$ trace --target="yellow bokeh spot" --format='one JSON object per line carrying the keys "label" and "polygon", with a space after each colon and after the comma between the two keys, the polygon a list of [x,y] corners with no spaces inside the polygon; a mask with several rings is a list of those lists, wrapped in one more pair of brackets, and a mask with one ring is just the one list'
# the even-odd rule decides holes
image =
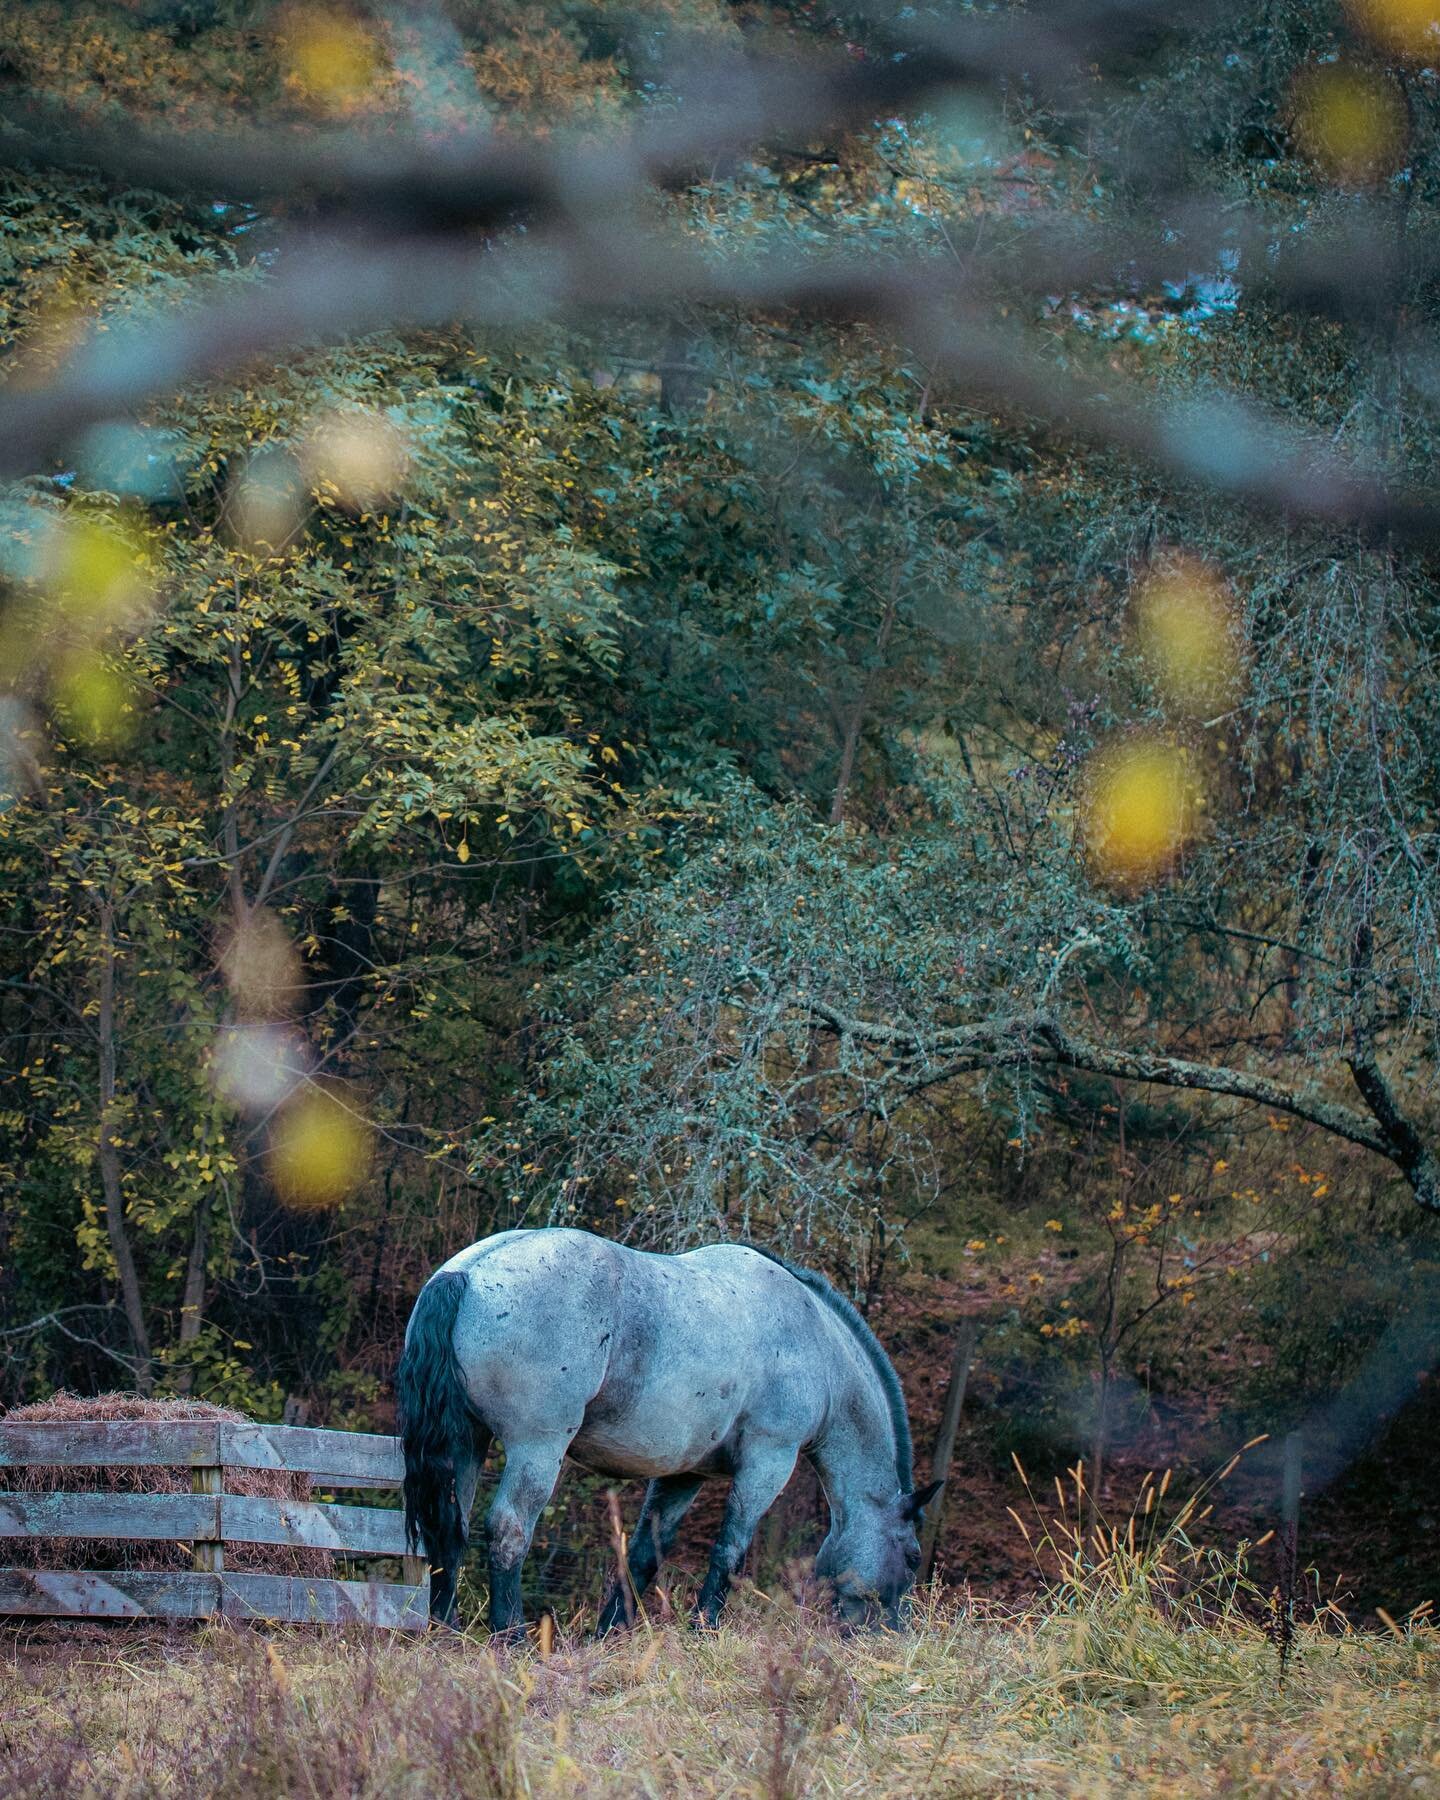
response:
{"label": "yellow bokeh spot", "polygon": [[284,1110],[273,1133],[269,1156],[269,1172],[280,1198],[294,1208],[330,1208],[338,1205],[361,1185],[370,1169],[371,1135],[369,1128],[339,1097],[322,1088],[311,1088]]}
{"label": "yellow bokeh spot", "polygon": [[40,574],[45,586],[69,618],[95,630],[123,626],[143,618],[153,607],[156,589],[143,543],[130,533],[106,523],[74,517],[58,524],[46,545]]}
{"label": "yellow bokeh spot", "polygon": [[1309,68],[1297,78],[1292,96],[1296,138],[1305,154],[1331,179],[1349,186],[1366,185],[1392,173],[1404,159],[1409,127],[1403,95],[1393,77],[1380,71],[1342,62]]}
{"label": "yellow bokeh spot", "polygon": [[384,415],[370,410],[328,413],[312,423],[306,439],[304,458],[308,477],[319,494],[357,512],[375,509],[393,497],[403,485],[410,459],[401,435]]}
{"label": "yellow bokeh spot", "polygon": [[1233,597],[1226,583],[1205,564],[1190,558],[1179,558],[1158,569],[1141,583],[1134,598],[1134,617],[1140,647],[1160,691],[1173,708],[1192,714],[1203,713],[1233,697],[1238,686],[1241,664],[1239,625]]}
{"label": "yellow bokeh spot", "polygon": [[291,16],[281,39],[287,83],[306,98],[332,111],[341,112],[355,108],[370,94],[384,69],[385,59],[378,41],[355,19],[342,12],[320,8],[300,10]]}
{"label": "yellow bokeh spot", "polygon": [[1389,50],[1409,58],[1427,59],[1440,54],[1440,0],[1348,0],[1349,11],[1363,31]]}
{"label": "yellow bokeh spot", "polygon": [[69,735],[102,752],[122,748],[133,736],[137,721],[135,688],[129,680],[94,651],[84,651],[67,658],[54,673],[50,695]]}
{"label": "yellow bokeh spot", "polygon": [[1123,885],[1136,885],[1154,879],[1169,867],[1192,830],[1199,796],[1184,754],[1175,746],[1158,740],[1130,741],[1101,755],[1092,772],[1085,803],[1084,834],[1091,861],[1102,878]]}

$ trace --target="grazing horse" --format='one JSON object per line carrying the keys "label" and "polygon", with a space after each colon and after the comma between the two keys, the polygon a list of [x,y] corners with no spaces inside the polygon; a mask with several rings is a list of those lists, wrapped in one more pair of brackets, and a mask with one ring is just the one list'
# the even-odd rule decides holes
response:
{"label": "grazing horse", "polygon": [[[914,1492],[911,1442],[903,1394],[890,1361],[857,1312],[821,1276],[746,1245],[716,1244],[678,1255],[643,1253],[577,1229],[503,1231],[458,1253],[426,1283],[411,1315],[397,1377],[406,1468],[405,1503],[410,1542],[433,1561],[431,1616],[453,1622],[457,1576],[478,1478],[493,1437],[504,1445],[505,1463],[487,1519],[491,1631],[522,1632],[521,1567],[565,1458],[604,1476],[649,1478],[628,1561],[630,1590],[643,1595],[705,1478],[730,1477],[729,1500],[696,1608],[700,1621],[713,1626],[760,1519],[783,1490],[802,1452],[814,1463],[826,1492],[832,1522],[816,1563],[846,1621],[882,1620],[896,1627],[919,1563],[916,1522],[941,1483]],[[602,1633],[625,1620],[630,1597],[618,1581],[600,1615]]]}

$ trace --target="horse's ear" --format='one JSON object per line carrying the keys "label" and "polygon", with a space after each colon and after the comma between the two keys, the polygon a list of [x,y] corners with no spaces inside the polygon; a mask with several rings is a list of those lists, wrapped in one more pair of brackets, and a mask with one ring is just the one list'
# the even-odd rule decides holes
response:
{"label": "horse's ear", "polygon": [[934,1499],[944,1484],[944,1478],[926,1484],[905,1497],[902,1510],[904,1519],[914,1521],[920,1518],[925,1507]]}

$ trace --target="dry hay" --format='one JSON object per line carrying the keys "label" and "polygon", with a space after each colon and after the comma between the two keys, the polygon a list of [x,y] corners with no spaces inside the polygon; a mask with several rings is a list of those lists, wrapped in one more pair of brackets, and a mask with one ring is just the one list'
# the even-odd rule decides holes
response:
{"label": "dry hay", "polygon": [[[184,1570],[192,1567],[191,1546],[185,1542],[32,1537],[7,1540],[5,1556],[18,1566],[58,1570]],[[164,1422],[199,1420],[250,1423],[246,1415],[234,1409],[184,1398],[150,1399],[120,1391],[84,1398],[62,1391],[45,1401],[12,1408],[4,1417],[9,1423],[145,1421]],[[165,1494],[191,1493],[190,1466],[146,1466],[56,1467],[26,1465],[0,1468],[0,1489],[40,1492],[102,1491]],[[329,1552],[303,1547],[226,1542],[226,1568],[277,1574],[311,1576],[332,1573]],[[307,1500],[311,1491],[311,1477],[304,1472],[226,1468],[225,1491],[244,1495]]]}

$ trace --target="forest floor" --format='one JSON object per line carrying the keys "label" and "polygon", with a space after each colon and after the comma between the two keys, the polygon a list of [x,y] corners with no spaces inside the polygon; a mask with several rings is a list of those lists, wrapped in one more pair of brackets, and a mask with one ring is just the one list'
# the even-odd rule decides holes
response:
{"label": "forest floor", "polygon": [[647,1625],[602,1644],[560,1635],[545,1659],[532,1647],[494,1655],[480,1639],[210,1627],[56,1626],[8,1630],[0,1641],[0,1790],[21,1800],[139,1800],[172,1795],[379,1800],[379,1796],[468,1795],[497,1800],[529,1795],[876,1796],[1377,1793],[1440,1795],[1440,1633],[1422,1625],[1376,1634],[1302,1628],[1283,1682],[1266,1633],[1241,1621],[1185,1626],[1115,1590],[1070,1614],[1039,1604],[1005,1613],[927,1600],[910,1634],[841,1637],[810,1612],[743,1591],[725,1628],[713,1635]]}
{"label": "forest floor", "polygon": [[[1337,1601],[1352,1620],[1373,1627],[1380,1607],[1397,1617],[1427,1600],[1440,1607],[1440,1547],[1434,1496],[1434,1446],[1440,1439],[1440,1374],[1431,1373],[1392,1416],[1376,1416],[1364,1440],[1339,1459],[1318,1428],[1307,1433],[1299,1548],[1304,1584],[1313,1597]],[[1225,1552],[1268,1535],[1279,1523],[1281,1429],[1253,1412],[1243,1426],[1225,1416],[1236,1361],[1267,1352],[1238,1331],[1223,1341],[1200,1345],[1187,1383],[1130,1410],[1109,1447],[1100,1510],[1121,1531],[1149,1476],[1172,1469],[1177,1493],[1191,1491],[1238,1452],[1251,1430],[1271,1426],[1273,1437],[1244,1456],[1230,1479],[1211,1490],[1207,1540]],[[1029,1510],[1024,1485],[1009,1453],[1017,1417],[1035,1397],[996,1365],[982,1336],[967,1390],[966,1407],[947,1490],[937,1570],[945,1580],[992,1599],[1018,1604],[1034,1596],[1044,1578],[1009,1509]],[[902,1374],[915,1439],[917,1472],[924,1475],[943,1409],[953,1323],[966,1310],[983,1310],[988,1296],[973,1283],[929,1277],[900,1285],[887,1295],[876,1323]],[[1026,1478],[1041,1495],[1085,1452],[1072,1427],[1058,1421],[1051,1442],[1034,1430],[1022,1445]],[[1251,1578],[1267,1587],[1279,1573],[1273,1550],[1252,1555]]]}

